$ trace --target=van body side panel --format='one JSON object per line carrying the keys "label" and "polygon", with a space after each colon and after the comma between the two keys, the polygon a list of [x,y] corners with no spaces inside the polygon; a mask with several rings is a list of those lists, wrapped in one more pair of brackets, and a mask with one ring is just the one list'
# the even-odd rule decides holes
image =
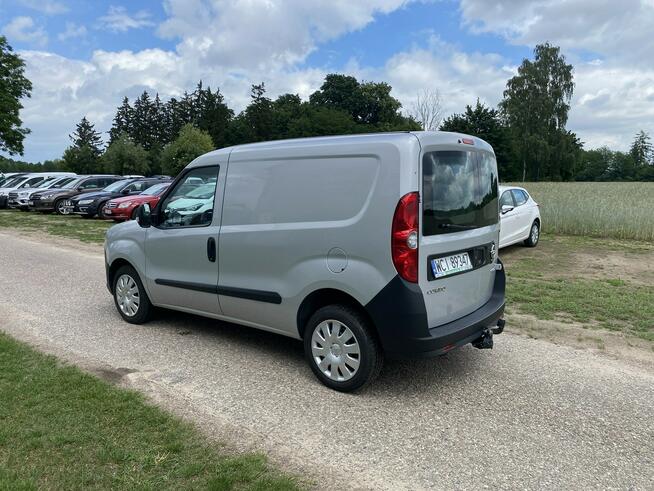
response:
{"label": "van body side panel", "polygon": [[[395,135],[390,141],[377,140],[374,144],[347,139],[338,145],[296,145],[289,147],[235,150],[231,155],[226,185],[222,227],[219,241],[220,287],[276,292],[282,300],[279,304],[220,294],[220,302],[224,316],[297,337],[297,312],[302,301],[312,292],[324,288],[340,289],[365,305],[396,276],[390,253],[390,229],[394,209],[401,194],[401,173],[410,167],[409,161],[419,153],[417,140],[411,134]],[[407,184],[413,178],[405,176],[404,180]]]}

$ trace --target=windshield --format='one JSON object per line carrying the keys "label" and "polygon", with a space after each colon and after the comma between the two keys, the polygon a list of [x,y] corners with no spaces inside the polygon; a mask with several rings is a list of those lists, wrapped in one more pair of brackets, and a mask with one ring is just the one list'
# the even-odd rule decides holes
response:
{"label": "windshield", "polygon": [[76,179],[72,177],[63,177],[65,178],[60,178],[54,182],[50,183],[49,188],[54,189],[58,189],[62,188],[67,184]]}
{"label": "windshield", "polygon": [[23,176],[19,177],[13,178],[9,178],[6,182],[2,184],[3,187],[10,188],[14,187],[23,181],[26,178]]}
{"label": "windshield", "polygon": [[116,192],[120,191],[130,183],[133,182],[130,180],[121,180],[113,183],[107,186],[103,189],[103,191],[110,192]]}
{"label": "windshield", "polygon": [[143,195],[158,196],[161,194],[169,187],[170,183],[160,183],[162,184],[157,184],[150,187],[145,190],[141,193],[139,193]]}
{"label": "windshield", "polygon": [[49,177],[51,178],[47,178],[43,181],[42,182],[35,186],[35,188],[42,188],[49,187],[49,185],[51,185],[56,178],[54,177]]}
{"label": "windshield", "polygon": [[427,236],[483,227],[497,223],[499,219],[498,200],[498,183],[496,163],[493,155],[485,152],[461,151],[437,151],[426,153],[423,157],[423,235]]}
{"label": "windshield", "polygon": [[72,180],[68,182],[61,187],[61,189],[70,189],[75,187],[82,179],[83,178],[72,178]]}

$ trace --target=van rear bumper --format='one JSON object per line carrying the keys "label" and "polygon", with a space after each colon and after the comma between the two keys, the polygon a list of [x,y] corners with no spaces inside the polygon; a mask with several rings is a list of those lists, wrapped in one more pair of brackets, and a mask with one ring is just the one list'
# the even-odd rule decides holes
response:
{"label": "van rear bumper", "polygon": [[[377,328],[386,356],[390,358],[424,358],[442,355],[456,348],[479,340],[489,328],[495,328],[503,315],[505,304],[505,274],[503,269],[496,270],[492,296],[483,306],[467,315],[451,322],[428,329],[426,312],[421,290],[416,286],[397,278],[402,285],[396,283],[391,292],[382,292],[366,306]],[[401,293],[398,289],[405,290]]]}

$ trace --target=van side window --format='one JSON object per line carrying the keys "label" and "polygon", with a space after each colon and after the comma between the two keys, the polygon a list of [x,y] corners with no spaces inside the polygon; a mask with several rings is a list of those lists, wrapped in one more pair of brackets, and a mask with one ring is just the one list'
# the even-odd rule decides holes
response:
{"label": "van side window", "polygon": [[212,221],[217,178],[219,169],[216,165],[215,167],[205,167],[193,169],[180,180],[166,197],[160,208],[160,217],[159,226],[165,228],[175,228],[195,226],[208,226]]}

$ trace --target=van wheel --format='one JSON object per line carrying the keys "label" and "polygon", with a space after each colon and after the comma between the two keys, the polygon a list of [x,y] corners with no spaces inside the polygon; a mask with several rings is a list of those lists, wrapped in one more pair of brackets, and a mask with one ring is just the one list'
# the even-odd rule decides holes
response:
{"label": "van wheel", "polygon": [[344,392],[350,392],[361,388],[373,381],[378,376],[383,364],[383,353],[378,341],[367,320],[358,311],[343,305],[330,305],[317,310],[307,323],[304,338],[305,355],[310,366],[317,378],[325,385],[333,389]]}
{"label": "van wheel", "polygon": [[151,315],[153,308],[141,281],[136,271],[130,266],[121,266],[113,277],[113,288],[115,305],[119,313],[124,320],[133,324],[141,324],[147,322]]}
{"label": "van wheel", "polygon": [[528,247],[535,247],[539,241],[540,233],[540,228],[539,223],[536,219],[531,226],[529,237],[523,243]]}

